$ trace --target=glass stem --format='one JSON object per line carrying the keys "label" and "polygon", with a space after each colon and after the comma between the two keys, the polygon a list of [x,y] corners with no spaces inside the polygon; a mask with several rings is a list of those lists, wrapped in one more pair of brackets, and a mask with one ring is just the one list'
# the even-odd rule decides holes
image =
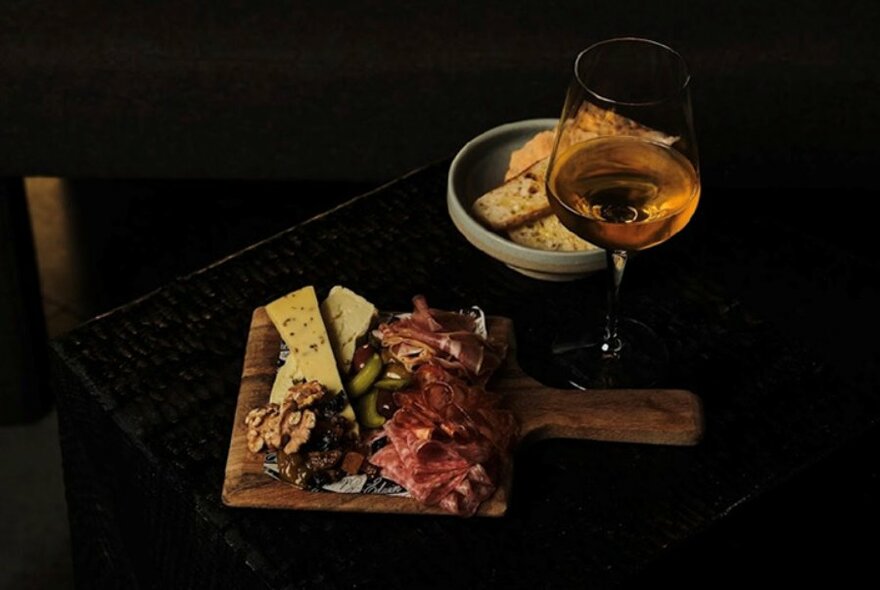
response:
{"label": "glass stem", "polygon": [[608,295],[606,325],[601,346],[603,354],[612,357],[618,357],[622,346],[618,333],[619,292],[629,254],[623,250],[606,250],[606,257],[609,281],[608,286]]}

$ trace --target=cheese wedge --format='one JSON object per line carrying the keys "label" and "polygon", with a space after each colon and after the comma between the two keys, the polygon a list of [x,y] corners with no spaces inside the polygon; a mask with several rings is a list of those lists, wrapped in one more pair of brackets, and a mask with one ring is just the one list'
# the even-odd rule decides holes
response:
{"label": "cheese wedge", "polygon": [[292,386],[305,380],[296,362],[288,362],[290,355],[278,369],[273,385],[270,396],[270,402],[280,404],[283,400]]}
{"label": "cheese wedge", "polygon": [[320,308],[330,339],[340,373],[344,375],[348,373],[358,342],[366,334],[378,312],[375,306],[358,294],[342,286],[334,286],[330,291],[327,298],[322,302]]}
{"label": "cheese wedge", "polygon": [[[266,305],[266,311],[290,351],[290,355],[280,370],[276,383],[282,376],[285,382],[289,379],[317,380],[335,395],[344,389],[331,346],[329,337],[321,315],[314,287],[307,286]],[[273,387],[271,402],[280,403],[283,399],[282,389],[287,394],[281,383],[278,388]]]}

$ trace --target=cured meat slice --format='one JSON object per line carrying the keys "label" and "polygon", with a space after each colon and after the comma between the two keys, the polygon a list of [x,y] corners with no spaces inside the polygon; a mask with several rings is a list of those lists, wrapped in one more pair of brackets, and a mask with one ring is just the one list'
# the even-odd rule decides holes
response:
{"label": "cured meat slice", "polygon": [[475,319],[465,314],[443,311],[430,308],[422,295],[413,298],[414,310],[411,316],[391,323],[384,323],[379,326],[378,333],[383,345],[410,370],[430,361],[440,365],[468,380],[482,384],[486,383],[494,370],[500,365],[506,351],[496,344],[490,343],[476,332]]}
{"label": "cured meat slice", "polygon": [[437,505],[450,512],[466,516],[474,515],[481,502],[494,493],[517,432],[517,426],[512,413],[498,408],[499,397],[488,393],[480,386],[470,385],[437,364],[424,364],[415,372],[414,383],[418,388],[395,393],[395,401],[400,407],[383,428],[389,442],[371,458],[371,462],[382,469],[383,476],[402,485],[418,500],[427,505]]}

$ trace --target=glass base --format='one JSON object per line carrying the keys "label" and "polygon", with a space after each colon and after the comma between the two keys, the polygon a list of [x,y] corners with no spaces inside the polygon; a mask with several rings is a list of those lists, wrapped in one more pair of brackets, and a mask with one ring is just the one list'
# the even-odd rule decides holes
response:
{"label": "glass base", "polygon": [[664,378],[668,367],[669,357],[665,344],[653,330],[641,322],[628,318],[619,318],[618,330],[620,347],[618,352],[607,351],[600,334],[595,334],[576,339],[557,339],[553,346],[554,359],[559,368],[565,372],[568,383],[580,389],[641,388],[654,386]]}

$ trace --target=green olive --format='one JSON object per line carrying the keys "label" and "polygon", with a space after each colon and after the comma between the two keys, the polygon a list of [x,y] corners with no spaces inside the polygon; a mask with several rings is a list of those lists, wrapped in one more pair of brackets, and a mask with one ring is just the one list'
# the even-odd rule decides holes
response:
{"label": "green olive", "polygon": [[411,379],[409,377],[402,379],[384,378],[379,380],[374,383],[375,387],[380,389],[396,391],[403,389],[411,383]]}
{"label": "green olive", "polygon": [[362,369],[355,374],[349,381],[346,390],[350,398],[355,399],[360,397],[370,390],[370,388],[382,372],[383,366],[381,357],[378,353],[373,353],[364,365]]}
{"label": "green olive", "polygon": [[411,378],[411,374],[401,362],[394,360],[386,362],[386,366],[381,379],[404,379],[408,380]]}
{"label": "green olive", "polygon": [[403,364],[395,360],[387,363],[380,379],[374,383],[374,386],[382,389],[395,391],[403,389],[411,383],[412,375]]}
{"label": "green olive", "polygon": [[357,402],[357,413],[360,424],[368,429],[377,428],[381,427],[387,419],[378,413],[376,404],[379,392],[379,389],[372,389],[369,393],[361,397]]}

